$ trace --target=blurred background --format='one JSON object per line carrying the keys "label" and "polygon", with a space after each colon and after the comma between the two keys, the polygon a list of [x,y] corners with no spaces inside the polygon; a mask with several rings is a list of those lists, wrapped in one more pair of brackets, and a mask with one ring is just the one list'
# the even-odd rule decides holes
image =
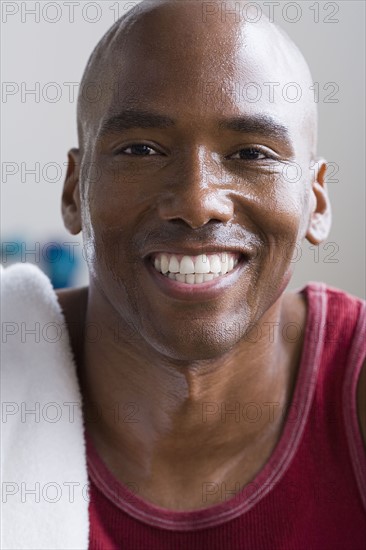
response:
{"label": "blurred background", "polygon": [[[2,20],[2,112],[1,263],[5,266],[21,261],[35,263],[48,274],[55,288],[88,284],[88,272],[82,252],[82,235],[72,236],[64,229],[61,213],[60,201],[67,160],[67,150],[77,145],[76,122],[76,105],[78,85],[90,53],[105,31],[138,1],[96,2],[5,2],[1,2]],[[365,298],[365,1],[347,1],[338,2],[251,2],[286,30],[303,52],[311,68],[314,82],[314,92],[319,108],[319,153],[330,162],[328,184],[333,210],[333,227],[327,242],[316,248],[305,242],[296,259],[296,269],[290,288],[300,288],[309,281],[321,281]],[[234,8],[238,2],[218,2],[219,7]]]}

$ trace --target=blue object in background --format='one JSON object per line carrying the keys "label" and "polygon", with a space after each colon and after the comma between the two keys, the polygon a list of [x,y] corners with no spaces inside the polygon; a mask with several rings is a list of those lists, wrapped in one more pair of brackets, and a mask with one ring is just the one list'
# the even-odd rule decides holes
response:
{"label": "blue object in background", "polygon": [[14,263],[18,262],[22,262],[22,248],[24,244],[24,240],[19,234],[10,239],[6,239],[1,242],[1,262],[5,267]]}
{"label": "blue object in background", "polygon": [[81,264],[80,251],[75,251],[75,247],[66,246],[56,239],[45,243],[30,243],[18,235],[13,238],[6,239],[1,242],[1,263],[6,267],[15,263],[31,263],[38,266],[49,277],[52,284],[55,289],[64,288],[74,286]]}
{"label": "blue object in background", "polygon": [[79,265],[79,260],[73,249],[66,247],[61,243],[55,241],[47,243],[47,251],[44,246],[42,257],[42,269],[49,277],[54,288],[56,289],[69,287],[73,286],[75,278]]}

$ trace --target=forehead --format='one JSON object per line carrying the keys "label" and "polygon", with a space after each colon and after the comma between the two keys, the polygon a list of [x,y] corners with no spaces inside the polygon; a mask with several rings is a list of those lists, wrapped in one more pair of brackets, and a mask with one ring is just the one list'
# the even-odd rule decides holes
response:
{"label": "forehead", "polygon": [[200,126],[205,125],[222,115],[229,116],[253,114],[270,115],[286,125],[295,138],[303,136],[309,129],[311,85],[307,68],[293,46],[287,43],[282,34],[272,24],[242,24],[235,25],[223,22],[219,19],[204,20],[201,9],[192,9],[173,16],[168,12],[154,11],[137,20],[127,29],[122,27],[105,50],[102,70],[105,90],[102,107],[97,117],[97,125],[101,128],[107,119],[129,108],[155,111],[166,114],[177,120],[184,119]]}

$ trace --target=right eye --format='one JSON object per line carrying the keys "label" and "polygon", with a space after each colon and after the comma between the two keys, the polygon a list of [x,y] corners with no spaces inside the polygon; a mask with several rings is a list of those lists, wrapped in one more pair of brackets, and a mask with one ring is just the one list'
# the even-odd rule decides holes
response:
{"label": "right eye", "polygon": [[158,155],[159,153],[149,146],[144,144],[136,143],[138,144],[133,144],[118,151],[118,154],[132,155],[137,156],[149,156]]}

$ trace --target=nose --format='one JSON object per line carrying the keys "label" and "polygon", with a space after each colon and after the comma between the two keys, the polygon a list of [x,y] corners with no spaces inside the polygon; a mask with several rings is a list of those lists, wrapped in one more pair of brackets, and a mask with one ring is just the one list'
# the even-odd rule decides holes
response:
{"label": "nose", "polygon": [[158,211],[161,218],[166,221],[181,220],[194,229],[201,227],[211,221],[226,223],[234,217],[234,207],[232,201],[223,187],[221,170],[217,162],[201,149],[177,163],[159,202]]}

